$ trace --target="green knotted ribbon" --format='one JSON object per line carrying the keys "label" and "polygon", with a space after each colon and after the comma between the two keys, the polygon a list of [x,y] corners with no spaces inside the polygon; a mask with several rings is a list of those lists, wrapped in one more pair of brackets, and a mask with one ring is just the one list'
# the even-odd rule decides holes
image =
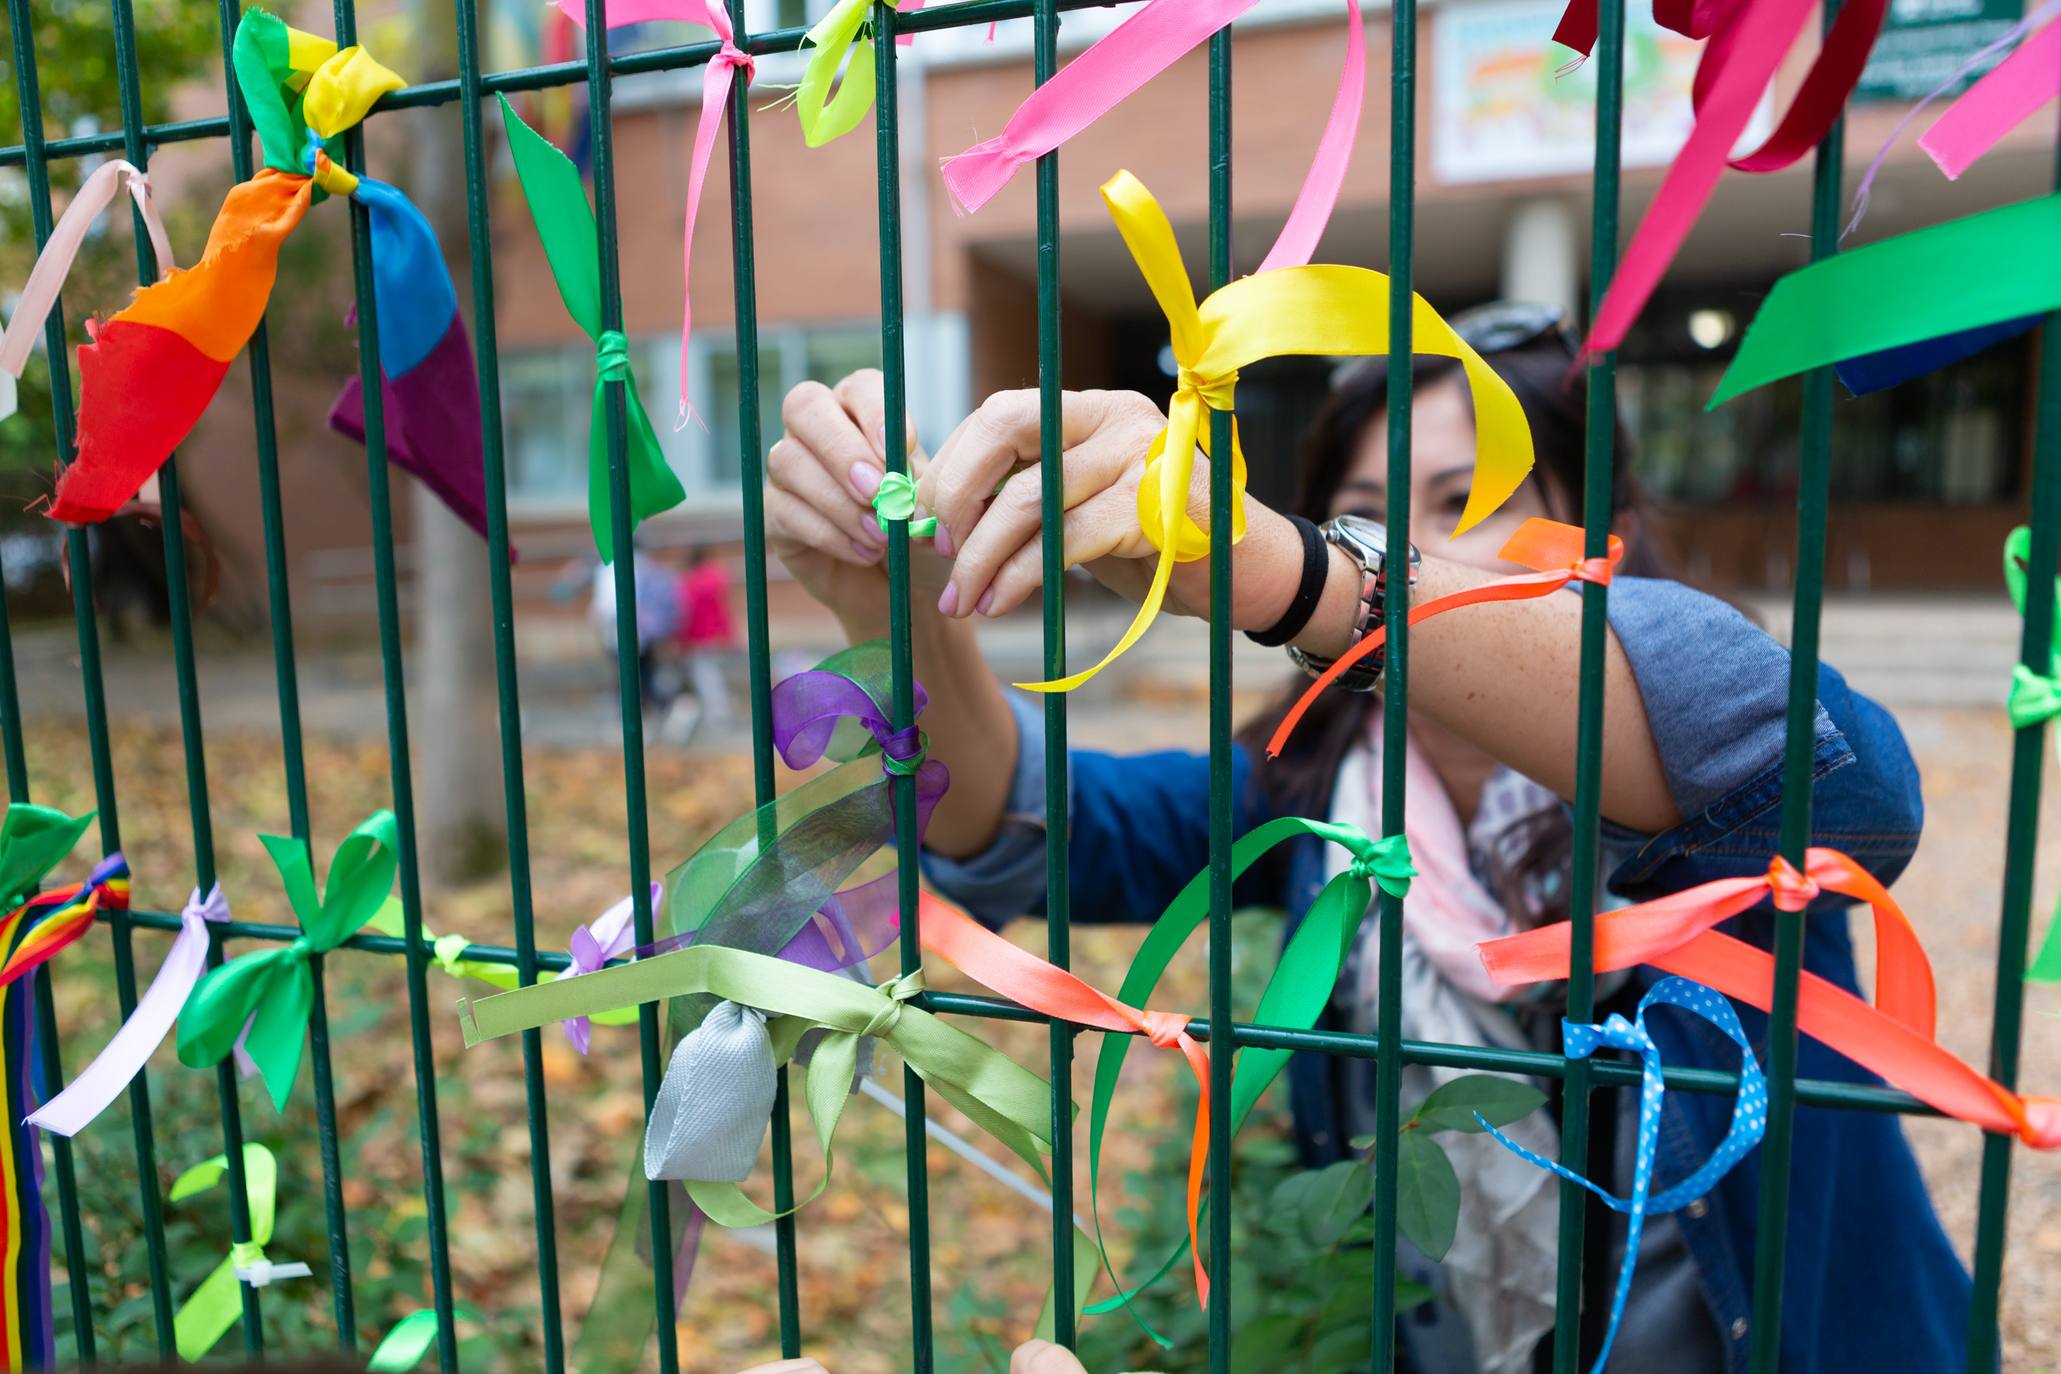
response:
{"label": "green knotted ribbon", "polygon": [[[2021,663],[2015,666],[2006,708],[2014,730],[2049,721],[2061,712],[2061,646],[2050,657],[2052,675],[2042,675]],[[2031,559],[2031,530],[2023,526],[2015,528],[2005,540],[2003,563],[2004,580],[2016,610],[2024,616]],[[2057,901],[2056,910],[2039,950],[2025,974],[2026,981],[2044,984],[2061,984],[2061,901]],[[2056,578],[2056,605],[2061,608],[2061,578]]]}
{"label": "green knotted ribbon", "polygon": [[[237,1270],[267,1263],[263,1248],[271,1241],[274,1229],[277,1167],[273,1153],[261,1143],[246,1143],[242,1150],[252,1239],[232,1245],[229,1253],[186,1300],[174,1317],[175,1346],[181,1361],[201,1360],[240,1318],[242,1301]],[[173,1184],[168,1199],[176,1203],[214,1188],[228,1173],[227,1155],[218,1155],[185,1171]],[[294,1276],[306,1275],[306,1265],[294,1265]]]}
{"label": "green knotted ribbon", "polygon": [[372,921],[389,896],[397,868],[397,826],[392,812],[381,810],[360,823],[336,850],[318,898],[308,846],[296,837],[260,836],[281,877],[286,897],[304,933],[290,943],[244,954],[210,971],[197,983],[178,1020],[177,1050],[180,1061],[194,1068],[216,1064],[231,1052],[247,1021],[251,1027],[244,1048],[255,1062],[276,1107],[283,1112],[300,1064],[315,990],[307,959],[334,949]]}
{"label": "green knotted ribbon", "polygon": [[615,560],[604,388],[612,381],[620,381],[626,420],[625,453],[632,525],[684,502],[686,492],[667,462],[631,374],[625,336],[603,327],[597,227],[579,172],[570,160],[523,122],[504,96],[500,101],[512,159],[557,288],[569,315],[597,346],[597,373],[590,430],[589,517],[595,544],[604,563]]}
{"label": "green knotted ribbon", "polygon": [[[435,1309],[422,1309],[409,1314],[391,1328],[375,1349],[366,1367],[373,1374],[395,1374],[415,1368],[434,1345],[440,1332],[440,1321]],[[453,1307],[454,1320],[483,1324],[479,1314],[463,1304]]]}
{"label": "green knotted ribbon", "polygon": [[869,20],[872,0],[840,0],[806,33],[803,40],[808,54],[801,81],[794,94],[797,115],[808,147],[818,147],[856,128],[872,105],[876,88]]}
{"label": "green knotted ribbon", "polygon": [[2061,688],[2053,677],[2041,675],[2021,663],[2014,667],[2012,684],[2007,699],[2007,709],[2013,728],[2018,729],[2052,720],[2061,711]]}
{"label": "green knotted ribbon", "polygon": [[32,894],[46,875],[67,857],[94,819],[94,812],[75,819],[52,807],[12,802],[0,819],[0,910],[11,910]]}
{"label": "green knotted ribbon", "polygon": [[885,532],[893,522],[908,522],[908,535],[913,538],[930,538],[936,534],[937,518],[929,515],[919,520],[913,518],[916,510],[916,483],[909,474],[901,472],[884,473],[873,501],[880,528]]}
{"label": "green knotted ribbon", "polygon": [[[1051,1151],[1051,1112],[1048,1083],[999,1051],[910,1003],[922,988],[920,972],[875,987],[771,957],[711,944],[609,967],[575,978],[458,1003],[466,1046],[566,1019],[684,996],[707,996],[767,1012],[775,1062],[786,1062],[806,1032],[825,1031],[807,1060],[805,1094],[825,1161],[823,1179],[792,1211],[824,1192],[833,1167],[832,1135],[851,1092],[860,1040],[872,1037],[892,1049],[938,1094],[1044,1176],[1041,1154]],[[688,1183],[688,1193],[713,1222],[732,1227],[763,1224],[777,1217],[752,1203],[735,1183]]]}
{"label": "green knotted ribbon", "polygon": [[[1400,900],[1416,873],[1403,835],[1374,840],[1352,824],[1285,816],[1260,825],[1234,843],[1230,862],[1234,880],[1274,846],[1306,835],[1340,845],[1352,856],[1348,867],[1324,886],[1287,944],[1261,996],[1253,1023],[1300,1030],[1312,1029],[1329,1000],[1372,899],[1374,885]],[[1131,1308],[1131,1299],[1171,1270],[1188,1251],[1185,1240],[1145,1282],[1127,1290],[1112,1266],[1103,1242],[1099,1214],[1099,1171],[1104,1134],[1126,1056],[1135,1036],[1104,1036],[1090,1105],[1089,1178],[1097,1247],[1118,1293],[1085,1309],[1094,1314],[1124,1307],[1148,1334],[1164,1348],[1172,1345]],[[1150,928],[1116,996],[1130,1006],[1147,1006],[1172,959],[1209,915],[1210,872],[1206,869],[1191,879]],[[1237,1051],[1231,1090],[1231,1129],[1233,1136],[1290,1059],[1289,1050],[1246,1046]],[[1230,1141],[1224,1141],[1218,1158],[1229,1158]]]}

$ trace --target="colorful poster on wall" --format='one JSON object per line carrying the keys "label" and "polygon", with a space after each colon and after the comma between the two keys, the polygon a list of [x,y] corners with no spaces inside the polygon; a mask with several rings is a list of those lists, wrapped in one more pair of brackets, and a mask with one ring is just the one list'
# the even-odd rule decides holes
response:
{"label": "colorful poster on wall", "polygon": [[[1855,90],[1856,100],[1907,101],[1922,98],[1948,79],[1968,59],[2002,35],[2023,16],[2022,0],[1892,0],[1885,24]],[[1957,94],[2004,55],[2000,53],[1962,78],[1952,89]]]}
{"label": "colorful poster on wall", "polygon": [[[1432,168],[1438,181],[1451,184],[1589,173],[1593,163],[1595,74],[1593,61],[1570,67],[1577,54],[1549,41],[1564,7],[1562,0],[1485,0],[1441,5],[1432,12]],[[1658,27],[1645,6],[1630,6],[1627,14],[1622,159],[1624,167],[1663,165],[1675,155],[1692,127],[1690,89],[1703,44]],[[1758,143],[1772,126],[1771,102],[1765,97],[1741,140],[1742,147]]]}

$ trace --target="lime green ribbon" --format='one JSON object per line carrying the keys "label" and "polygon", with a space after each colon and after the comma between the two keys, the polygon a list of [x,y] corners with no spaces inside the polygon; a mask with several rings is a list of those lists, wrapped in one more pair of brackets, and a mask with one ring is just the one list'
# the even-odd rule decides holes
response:
{"label": "lime green ribbon", "polygon": [[9,803],[0,822],[0,910],[11,910],[32,894],[46,875],[67,857],[94,819],[94,812],[75,819],[52,807],[23,803]]}
{"label": "lime green ribbon", "polygon": [[[233,1244],[228,1254],[186,1300],[174,1317],[175,1346],[181,1361],[194,1362],[205,1356],[241,1316],[240,1270],[255,1274],[250,1281],[259,1286],[273,1277],[304,1276],[309,1272],[306,1265],[272,1266],[262,1248],[270,1242],[274,1231],[277,1166],[272,1152],[262,1144],[246,1143],[242,1150],[252,1240]],[[168,1198],[176,1203],[214,1188],[228,1173],[227,1155],[218,1155],[183,1172],[173,1184]]]}
{"label": "lime green ribbon", "polygon": [[[2006,707],[2014,730],[2050,720],[2061,713],[2061,647],[2051,657],[2052,675],[2042,675],[2023,664],[2016,665]],[[2008,534],[2004,547],[2003,570],[2007,588],[2018,614],[2024,616],[2031,556],[2031,530],[2021,525]],[[2025,974],[2026,981],[2043,984],[2061,983],[2061,901],[2057,901],[2057,908],[2039,950]],[[2061,578],[2056,579],[2056,603],[2061,607]]]}
{"label": "lime green ribbon", "polygon": [[[872,0],[840,0],[804,35],[804,44],[809,50],[801,82],[795,91],[796,112],[808,147],[818,147],[856,128],[872,105],[875,92],[873,46],[868,19]],[[864,29],[870,36],[859,37]]]}
{"label": "lime green ribbon", "polygon": [[[825,1190],[834,1164],[831,1141],[853,1083],[860,1040],[871,1036],[892,1049],[942,1097],[1044,1176],[1041,1154],[1051,1150],[1051,1107],[1047,1082],[982,1041],[910,1004],[922,987],[920,971],[875,988],[777,958],[711,944],[684,949],[569,979],[458,1003],[466,1046],[581,1015],[589,1016],[675,997],[707,995],[768,1013],[775,1063],[788,1060],[804,1033],[823,1030],[806,1066],[806,1097],[826,1166],[821,1182],[789,1211],[800,1209]],[[732,1227],[764,1224],[786,1213],[769,1213],[750,1201],[735,1183],[688,1183],[688,1192],[713,1222]]]}
{"label": "lime green ribbon", "polygon": [[2018,729],[2051,720],[2061,712],[2061,689],[2053,678],[2039,674],[2022,664],[2014,666],[2013,679],[2007,701],[2007,710],[2013,727]]}
{"label": "lime green ribbon", "polygon": [[913,538],[929,538],[935,535],[938,520],[932,515],[919,520],[913,518],[916,510],[916,483],[909,474],[902,472],[884,473],[873,501],[879,525],[885,533],[893,522],[908,522],[908,534]]}
{"label": "lime green ribbon", "polygon": [[[388,1331],[371,1356],[366,1369],[373,1374],[397,1374],[415,1368],[432,1347],[440,1333],[440,1320],[434,1309],[422,1309],[409,1314]],[[454,1319],[483,1325],[477,1312],[463,1304],[453,1307]]]}
{"label": "lime green ribbon", "polygon": [[[1285,816],[1262,824],[1234,842],[1230,863],[1234,880],[1275,845],[1306,835],[1339,845],[1352,856],[1349,866],[1324,886],[1287,944],[1258,1004],[1254,1024],[1303,1030],[1313,1027],[1329,999],[1371,902],[1374,885],[1400,900],[1415,874],[1405,838],[1399,834],[1376,841],[1351,824]],[[1089,1149],[1091,1205],[1102,1264],[1116,1284],[1117,1294],[1085,1309],[1098,1314],[1123,1306],[1155,1341],[1170,1349],[1172,1344],[1135,1313],[1130,1300],[1169,1271],[1187,1253],[1186,1241],[1146,1280],[1130,1291],[1118,1280],[1103,1243],[1099,1215],[1099,1172],[1104,1132],[1133,1036],[1107,1035],[1099,1055],[1090,1110]],[[1169,963],[1209,914],[1210,872],[1199,872],[1168,905],[1146,936],[1116,996],[1130,1006],[1147,1006]],[[1289,1050],[1247,1046],[1237,1051],[1231,1090],[1231,1131],[1234,1136],[1265,1091],[1289,1062]],[[1218,1158],[1229,1158],[1230,1141],[1224,1141]]]}
{"label": "lime green ribbon", "polygon": [[620,381],[625,415],[625,450],[631,526],[685,501],[685,491],[666,459],[630,371],[626,339],[619,331],[604,329],[600,287],[598,231],[579,171],[563,153],[525,124],[503,96],[501,106],[510,154],[556,286],[569,316],[597,346],[597,368],[589,440],[589,518],[595,545],[604,563],[615,561],[604,387]]}
{"label": "lime green ribbon", "polygon": [[[452,933],[438,936],[425,925],[421,930],[421,938],[429,943],[432,961],[445,973],[454,978],[470,978],[504,990],[513,990],[522,986],[518,970],[507,964],[470,959],[464,956],[475,943],[462,934]],[[398,939],[405,939],[404,910],[397,899],[388,897],[363,928]],[[637,1012],[632,1008],[592,1018],[596,1024],[615,1026],[636,1024]],[[564,969],[552,974],[553,979],[572,976],[573,970]]]}
{"label": "lime green ribbon", "polygon": [[177,1051],[180,1061],[194,1068],[216,1064],[230,1053],[247,1022],[251,1026],[244,1048],[255,1062],[276,1107],[283,1112],[300,1064],[315,990],[308,957],[333,950],[372,921],[387,899],[397,870],[397,826],[392,812],[380,810],[359,824],[338,847],[318,898],[308,846],[300,838],[260,836],[281,877],[285,893],[303,933],[290,943],[242,955],[208,972],[194,988],[178,1021]]}

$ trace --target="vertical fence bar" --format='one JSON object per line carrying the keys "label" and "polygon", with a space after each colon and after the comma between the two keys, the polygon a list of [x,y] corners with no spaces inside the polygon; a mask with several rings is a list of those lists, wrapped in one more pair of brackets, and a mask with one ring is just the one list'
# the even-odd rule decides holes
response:
{"label": "vertical fence bar", "polygon": [[[1386,406],[1388,427],[1386,522],[1392,547],[1409,538],[1411,523],[1413,341],[1416,0],[1396,0],[1393,9],[1390,154],[1389,341]],[[1402,901],[1383,890],[1378,894],[1379,934],[1375,1187],[1374,1372],[1386,1374],[1394,1364],[1396,1256],[1401,1055]],[[1404,834],[1407,733],[1408,593],[1396,594],[1393,579],[1385,604],[1386,648],[1383,688],[1382,833],[1387,836]]]}
{"label": "vertical fence bar", "polygon": [[[1037,301],[1039,354],[1043,669],[1047,681],[1066,677],[1063,427],[1058,158],[1056,150],[1039,156],[1036,166]],[[1055,1020],[1049,1027],[1049,1061],[1052,1102],[1053,1283],[1056,1343],[1071,1349],[1077,1339],[1073,1234],[1074,1188],[1072,1072],[1074,1028]],[[1070,967],[1068,693],[1044,693],[1045,757],[1047,958],[1058,968]],[[1057,70],[1058,10],[1054,0],[1034,0],[1033,80],[1042,86]]]}
{"label": "vertical fence bar", "polygon": [[[1989,1071],[1997,1082],[2015,1089],[2018,1075],[2026,964],[2045,752],[2046,722],[2034,721],[2014,734]],[[2030,524],[2031,541],[2019,662],[2042,677],[2052,673],[2055,591],[2052,571],[2061,555],[2061,326],[2061,314],[2052,314],[2041,329]],[[1998,1322],[2014,1137],[1992,1132],[1984,1139],[1974,1265],[1974,1288],[1966,1369],[1972,1374],[1987,1374],[1996,1367],[2000,1350]]]}
{"label": "vertical fence bar", "polygon": [[[366,440],[366,459],[393,806],[397,823],[408,1006],[424,1177],[424,1199],[440,1370],[456,1370],[457,1353],[434,1063],[428,1011],[422,913],[390,484],[368,213],[353,197],[348,204]],[[355,0],[336,0],[335,11],[336,41],[341,48],[357,43]],[[363,127],[354,127],[344,135],[345,164],[354,175],[366,174]]]}
{"label": "vertical fence bar", "polygon": [[[739,372],[739,435],[744,537],[748,667],[755,805],[763,807],[777,797],[770,715],[771,682],[764,511],[765,451],[760,420],[760,388],[750,141],[750,68],[735,71],[725,118],[731,183],[731,239],[733,262],[734,333]],[[796,1220],[790,1210],[794,1205],[789,1075],[784,1063],[776,1071],[776,1096],[771,1122],[771,1148],[774,1195],[776,1279],[782,1356],[799,1358],[801,1341]],[[745,0],[727,0],[737,46],[749,44]],[[776,833],[771,815],[761,817],[760,845],[769,847]]]}
{"label": "vertical fence bar", "polygon": [[[635,587],[635,557],[627,455],[626,376],[603,377],[617,627],[617,654],[627,821],[627,840],[635,940],[640,948],[655,939],[650,896],[650,852]],[[603,329],[620,333],[623,323],[615,183],[612,150],[612,75],[609,65],[603,0],[587,0],[586,47],[588,96]],[[654,1179],[648,1183],[647,1201],[659,1359],[662,1374],[672,1374],[678,1365],[677,1315],[675,1311],[670,1183]],[[659,1008],[647,1002],[639,1011],[640,1059],[647,1120],[662,1077]]]}
{"label": "vertical fence bar", "polygon": [[[873,8],[876,101],[875,108],[885,459],[889,472],[907,471],[907,402],[899,179],[898,73],[896,63],[896,10],[884,0]],[[926,1096],[922,1080],[905,1065],[904,1083],[911,1295],[912,1368],[918,1374],[930,1374],[934,1364],[927,1165]],[[900,732],[912,727],[914,720],[907,522],[891,521],[887,534],[893,727]],[[913,777],[897,774],[890,781],[895,823],[902,974],[919,972],[922,962],[917,901],[919,872]],[[1065,1305],[1070,1295],[1059,1295],[1058,1305]]]}
{"label": "vertical fence bar", "polygon": [[[113,852],[120,844],[104,684],[93,605],[90,555],[85,532],[73,527],[66,535],[85,709],[103,851]],[[50,187],[44,149],[32,21],[25,0],[9,0],[33,223],[39,250],[51,234]],[[96,1355],[82,1254],[83,1245],[70,1140],[53,1136],[51,1142],[67,1251],[67,1264],[79,1359],[90,1364]],[[69,455],[74,443],[68,356],[61,306],[52,310],[45,328],[58,454]],[[224,1133],[232,1179],[232,1237],[248,1239],[248,1216],[233,1079],[222,1076]],[[149,1220],[158,1217],[155,1174],[141,1165],[155,1153],[146,1115],[135,1126],[147,1237],[153,1251],[153,1282],[165,1270],[161,1221],[151,1230]],[[197,765],[202,768],[194,814],[196,851],[202,886],[212,883],[212,845],[207,838],[205,785],[194,717],[186,737],[190,797]],[[39,1055],[51,1091],[63,1084],[46,968],[36,976]],[[243,1294],[245,1346],[255,1352],[262,1344],[255,1293],[246,1288]],[[186,687],[190,677],[190,637],[175,638],[175,654],[183,642],[189,674],[181,677],[181,726],[188,724],[189,706],[198,709]],[[174,546],[171,527],[176,521],[176,481],[166,491],[167,555]],[[161,1323],[158,1337],[161,1345],[167,1336]],[[183,579],[177,587],[183,607]]]}
{"label": "vertical fence bar", "polygon": [[[1235,423],[1231,412],[1210,409],[1212,463],[1210,467],[1210,616],[1208,621],[1210,798],[1208,812],[1210,884],[1208,977],[1212,1052],[1210,1063],[1209,1258],[1212,1270],[1208,1307],[1209,1357],[1212,1374],[1227,1371],[1234,1334],[1232,1304],[1232,1129],[1230,1108],[1232,1072],[1232,868],[1234,782],[1231,689],[1232,523],[1237,497],[1231,482]],[[1232,34],[1228,25],[1211,36],[1208,56],[1209,178],[1209,279],[1211,291],[1229,283],[1232,267]]]}
{"label": "vertical fence bar", "polygon": [[[249,358],[276,691],[279,704],[282,752],[291,834],[313,845],[293,635],[287,555],[267,327],[262,319],[245,349]],[[356,1348],[355,1315],[335,1113],[334,1077],[327,1022],[325,956],[313,955],[308,962],[314,990],[309,1031],[325,1211],[328,1225],[330,1283],[340,1349]],[[249,118],[232,66],[233,37],[241,12],[238,0],[222,0],[219,10],[224,84],[230,130],[228,142],[234,176],[240,183],[252,174]],[[127,128],[137,128],[138,120],[124,117]]]}
{"label": "vertical fence bar", "polygon": [[[1801,869],[1812,830],[1812,776],[1822,594],[1828,518],[1833,371],[1825,366],[1804,374],[1797,517],[1797,555],[1779,842],[1781,857]],[[1781,1359],[1781,1325],[1797,1061],[1797,999],[1804,944],[1804,913],[1777,913],[1774,925],[1775,974],[1768,1037],[1769,1112],[1761,1159],[1760,1190],[1755,1248],[1750,1364],[1753,1374],[1774,1374]],[[1838,250],[1844,119],[1835,122],[1819,146],[1815,159],[1812,204],[1812,261],[1824,260]],[[1826,0],[1822,22],[1829,28],[1838,10],[1838,0]]]}
{"label": "vertical fence bar", "polygon": [[[1607,585],[1584,584],[1582,608],[1570,912],[1571,946],[1566,1016],[1571,1023],[1594,1020],[1593,926],[1598,894],[1604,678],[1607,643]],[[1589,301],[1592,318],[1610,284],[1617,258],[1624,21],[1624,0],[1603,0],[1599,7],[1594,173]],[[1614,516],[1615,356],[1606,353],[1588,359],[1582,511],[1586,558],[1605,557]],[[1560,1184],[1554,1365],[1559,1374],[1579,1374],[1587,1191],[1563,1180]],[[1591,1063],[1585,1059],[1570,1061],[1562,1090],[1562,1161],[1587,1161],[1590,1153]]]}
{"label": "vertical fence bar", "polygon": [[[487,551],[509,866],[511,913],[519,979],[524,986],[536,982],[537,966],[510,556],[505,450],[502,424],[487,161],[484,145],[477,0],[455,0],[462,132],[473,303],[473,335],[480,393],[487,524]],[[522,1034],[522,1056],[536,1236],[544,1368],[554,1374],[565,1369],[565,1356],[541,1033],[533,1029]]]}

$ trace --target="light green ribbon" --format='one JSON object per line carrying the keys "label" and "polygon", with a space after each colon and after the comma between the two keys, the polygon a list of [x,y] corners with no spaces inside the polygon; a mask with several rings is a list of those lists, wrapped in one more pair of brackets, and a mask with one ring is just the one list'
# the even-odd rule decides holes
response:
{"label": "light green ribbon", "polygon": [[937,524],[936,516],[929,516],[919,520],[913,519],[916,508],[916,483],[908,473],[890,472],[883,475],[873,502],[880,528],[885,532],[893,522],[908,522],[908,535],[913,538],[929,538],[935,535]]}
{"label": "light green ribbon", "polygon": [[[241,1317],[240,1268],[247,1271],[270,1265],[262,1248],[271,1241],[274,1229],[277,1163],[269,1149],[262,1144],[246,1143],[242,1151],[252,1240],[233,1244],[227,1257],[199,1285],[174,1316],[175,1347],[181,1360],[191,1362],[201,1359]],[[183,1172],[173,1184],[168,1199],[176,1203],[214,1188],[228,1172],[227,1155],[218,1155]],[[310,1271],[302,1264],[280,1267],[278,1277],[304,1276]]]}
{"label": "light green ribbon", "polygon": [[397,868],[397,826],[392,812],[380,810],[359,824],[336,850],[320,897],[316,893],[311,858],[305,841],[290,837],[260,836],[281,877],[286,897],[304,933],[290,943],[245,954],[210,971],[196,985],[179,1017],[177,1045],[179,1061],[195,1068],[216,1064],[231,1052],[247,1021],[251,1027],[244,1048],[257,1065],[276,1108],[283,1111],[298,1070],[315,990],[308,957],[333,950],[370,922],[388,899]]}
{"label": "light green ribbon", "polygon": [[2061,711],[2061,691],[2054,678],[2041,675],[2021,663],[2013,668],[2013,679],[2007,701],[2007,709],[2013,728],[2018,729],[2052,720]]}
{"label": "light green ribbon", "polygon": [[[438,936],[424,925],[420,936],[431,945],[431,958],[444,973],[455,978],[470,978],[504,990],[512,990],[522,986],[518,970],[510,965],[466,958],[466,954],[475,943],[462,934],[452,933]],[[363,928],[398,939],[405,939],[404,912],[399,900],[389,897]],[[596,1024],[615,1026],[636,1024],[637,1014],[633,1008],[592,1018]],[[574,970],[562,969],[549,976],[554,979],[574,976]]]}
{"label": "light green ribbon", "polygon": [[794,94],[797,115],[808,147],[818,147],[855,129],[872,106],[875,90],[872,38],[858,36],[867,28],[872,0],[841,0],[803,36],[809,52],[801,81]]}
{"label": "light green ribbon", "polygon": [[[2061,646],[2051,657],[2054,675],[2044,676],[2022,664],[2015,666],[2006,708],[2014,730],[2053,719],[2061,710]],[[2031,562],[2031,530],[2021,525],[2008,534],[2004,547],[2003,572],[2012,601],[2021,617],[2025,614],[2028,576]],[[2043,984],[2061,984],[2061,901],[2058,905],[2038,952],[2025,973],[2026,981]],[[2061,608],[2061,578],[2056,579],[2056,604]]]}
{"label": "light green ribbon", "polygon": [[[373,1374],[397,1374],[415,1368],[435,1343],[440,1331],[440,1322],[435,1309],[422,1309],[409,1314],[388,1331],[371,1356],[366,1369]],[[463,1305],[453,1307],[453,1319],[478,1324],[483,1322],[477,1312]]]}
{"label": "light green ribbon", "polygon": [[0,819],[0,910],[11,911],[34,892],[45,876],[68,856],[94,819],[94,812],[75,819],[52,807],[12,802]]}
{"label": "light green ribbon", "polygon": [[[689,995],[709,995],[768,1013],[776,1064],[790,1058],[804,1033],[823,1030],[807,1064],[805,1094],[825,1161],[824,1178],[791,1211],[812,1201],[828,1185],[833,1161],[831,1139],[852,1086],[860,1040],[871,1036],[892,1049],[943,1098],[1045,1176],[1040,1155],[1051,1150],[1051,1113],[1048,1083],[995,1049],[910,1003],[922,988],[920,972],[874,987],[775,958],[717,945],[695,945],[683,950],[458,1004],[466,1046],[567,1019]],[[689,1183],[690,1196],[712,1221],[731,1227],[765,1224],[779,1215],[758,1207],[733,1183]]]}
{"label": "light green ribbon", "polygon": [[[1324,886],[1287,944],[1252,1017],[1255,1025],[1311,1029],[1329,1000],[1371,901],[1374,884],[1400,900],[1416,873],[1403,835],[1374,840],[1351,824],[1285,816],[1260,825],[1234,843],[1230,862],[1234,880],[1275,845],[1306,835],[1339,845],[1352,856],[1349,866]],[[1116,1276],[1103,1243],[1099,1215],[1099,1171],[1104,1132],[1133,1036],[1104,1036],[1090,1108],[1089,1153],[1091,1205],[1102,1264],[1116,1284],[1117,1294],[1085,1309],[1096,1314],[1123,1307],[1157,1343],[1171,1349],[1171,1343],[1136,1314],[1130,1299],[1168,1272],[1188,1252],[1185,1240],[1146,1281],[1128,1291]],[[1210,872],[1199,872],[1168,905],[1146,936],[1116,996],[1129,1006],[1147,1006],[1169,963],[1209,915]],[[1246,1046],[1237,1051],[1231,1090],[1231,1129],[1233,1136],[1290,1059],[1289,1050]],[[1219,1158],[1229,1159],[1229,1140],[1221,1143]]]}
{"label": "light green ribbon", "polygon": [[523,122],[504,96],[500,100],[511,157],[554,280],[569,315],[597,346],[597,372],[590,429],[589,478],[589,516],[593,537],[603,562],[615,561],[604,388],[612,381],[620,381],[626,421],[625,454],[632,525],[684,502],[685,490],[667,462],[630,371],[626,341],[620,332],[604,329],[601,302],[598,231],[579,172],[560,151]]}

